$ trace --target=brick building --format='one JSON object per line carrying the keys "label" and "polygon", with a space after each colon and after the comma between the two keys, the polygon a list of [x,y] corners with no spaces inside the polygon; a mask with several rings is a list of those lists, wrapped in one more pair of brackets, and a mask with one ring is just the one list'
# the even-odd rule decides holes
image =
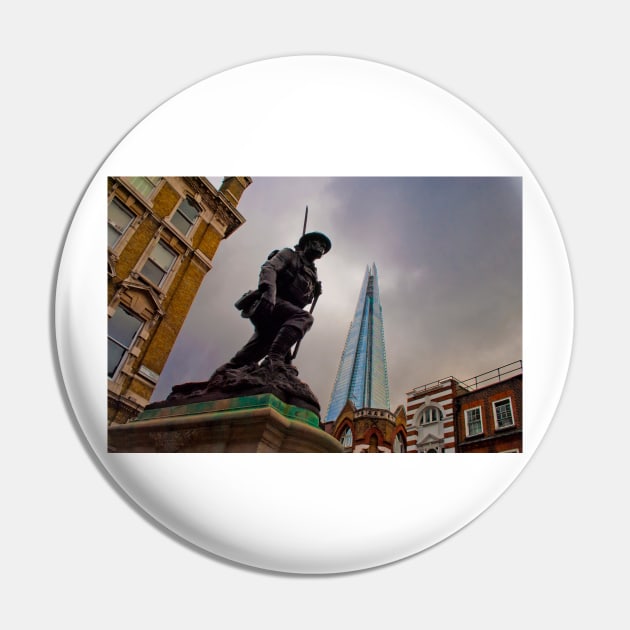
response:
{"label": "brick building", "polygon": [[407,447],[406,424],[406,416],[404,406],[400,405],[393,413],[385,409],[361,408],[357,410],[352,401],[348,399],[336,421],[325,424],[325,430],[340,441],[345,453],[381,453],[406,452]]}
{"label": "brick building", "polygon": [[454,412],[455,418],[456,448],[457,452],[477,453],[514,452],[522,452],[522,373],[461,395],[456,398]]}
{"label": "brick building", "polygon": [[511,451],[522,452],[522,361],[512,363],[462,381],[452,376],[418,387],[407,393],[407,452],[437,453],[448,452],[498,452]]}
{"label": "brick building", "polygon": [[243,192],[253,181],[248,177],[225,177],[218,190],[204,177],[109,177],[108,183],[108,423],[125,423],[140,412],[148,402],[204,276],[212,268],[212,260],[222,239],[228,237],[246,221],[236,209]]}
{"label": "brick building", "polygon": [[455,397],[465,390],[458,380],[453,377],[448,377],[419,387],[407,393],[407,452],[421,452],[430,453],[455,452],[455,434],[453,410]]}

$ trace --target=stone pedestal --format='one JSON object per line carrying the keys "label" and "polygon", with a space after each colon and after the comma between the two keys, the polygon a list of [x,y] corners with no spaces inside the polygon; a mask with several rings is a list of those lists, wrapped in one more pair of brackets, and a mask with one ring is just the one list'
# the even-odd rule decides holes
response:
{"label": "stone pedestal", "polygon": [[319,420],[316,413],[284,403],[271,394],[266,394],[216,401],[200,402],[146,410],[136,420],[124,425],[111,425],[108,430],[108,452],[229,452],[291,452],[295,453],[342,452],[341,444],[319,427]]}

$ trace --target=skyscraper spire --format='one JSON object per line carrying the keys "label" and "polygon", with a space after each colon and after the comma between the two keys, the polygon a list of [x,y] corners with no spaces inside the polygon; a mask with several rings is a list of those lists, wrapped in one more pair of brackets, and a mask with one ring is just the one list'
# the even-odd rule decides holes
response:
{"label": "skyscraper spire", "polygon": [[351,400],[357,409],[369,407],[389,410],[390,402],[384,335],[382,310],[379,294],[377,270],[374,262],[371,267],[367,266],[355,312],[346,340],[339,366],[325,421],[330,422],[336,420],[347,401]]}

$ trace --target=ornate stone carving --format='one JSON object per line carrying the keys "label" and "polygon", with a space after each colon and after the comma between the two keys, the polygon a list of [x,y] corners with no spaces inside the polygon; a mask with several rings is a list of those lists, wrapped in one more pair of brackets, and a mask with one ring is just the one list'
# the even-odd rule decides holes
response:
{"label": "ornate stone carving", "polygon": [[204,186],[198,177],[185,177],[186,183],[195,195],[199,195],[205,205],[213,210],[217,219],[226,226],[224,237],[225,239],[235,230],[242,225],[242,218],[238,215],[232,212],[212,194],[208,188]]}

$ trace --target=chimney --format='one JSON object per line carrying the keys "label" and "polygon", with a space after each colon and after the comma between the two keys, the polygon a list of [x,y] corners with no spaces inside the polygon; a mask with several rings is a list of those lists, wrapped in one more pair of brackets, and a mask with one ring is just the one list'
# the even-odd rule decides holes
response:
{"label": "chimney", "polygon": [[231,203],[236,207],[237,206],[244,191],[252,182],[252,177],[239,177],[231,176],[229,177],[224,177],[219,190],[228,200]]}

